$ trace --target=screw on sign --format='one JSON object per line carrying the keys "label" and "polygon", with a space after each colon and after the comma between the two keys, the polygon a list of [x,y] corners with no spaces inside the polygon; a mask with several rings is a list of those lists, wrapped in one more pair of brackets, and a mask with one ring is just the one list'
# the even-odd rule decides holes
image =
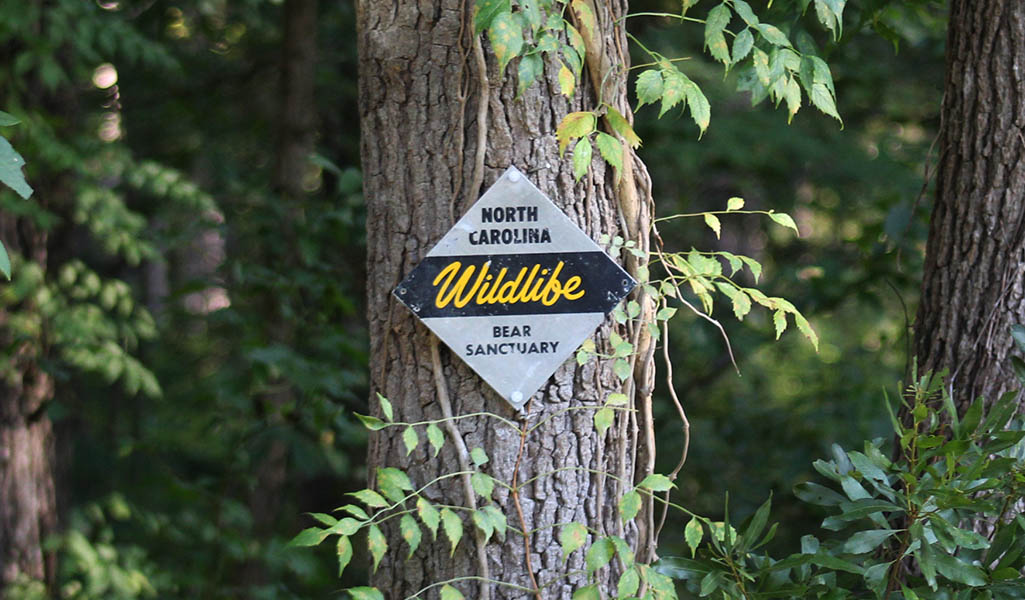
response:
{"label": "screw on sign", "polygon": [[397,298],[518,411],[604,319],[606,314],[633,289],[637,283],[516,168],[510,166],[393,292]]}

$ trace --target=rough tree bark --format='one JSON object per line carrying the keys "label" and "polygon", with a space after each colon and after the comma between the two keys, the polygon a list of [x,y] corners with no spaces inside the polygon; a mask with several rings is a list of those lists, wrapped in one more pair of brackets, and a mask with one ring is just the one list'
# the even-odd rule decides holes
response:
{"label": "rough tree bark", "polygon": [[921,301],[916,319],[915,346],[920,372],[948,368],[955,401],[962,413],[980,395],[990,404],[1006,391],[1018,386],[1008,359],[1013,347],[1008,327],[1025,319],[1025,183],[1025,4],[1017,0],[954,0],[950,7],[945,94],[942,112],[942,138],[936,197],[927,247]]}
{"label": "rough tree bark", "polygon": [[[7,325],[12,308],[6,307],[0,311],[0,358],[5,362],[0,379],[0,599],[5,586],[21,576],[52,583],[55,575],[54,555],[44,553],[42,543],[48,535],[55,533],[57,518],[55,486],[53,473],[54,457],[53,429],[46,409],[54,393],[54,380],[39,367],[42,350],[39,339],[14,339]],[[26,221],[9,214],[0,214],[0,238],[12,250],[38,265],[45,265],[47,256],[47,234]],[[19,306],[12,310],[32,311],[33,306]]]}
{"label": "rough tree bark", "polygon": [[[484,417],[458,421],[458,433],[467,448],[483,447],[492,459],[484,470],[504,482],[536,480],[522,490],[520,502],[529,541],[511,531],[502,544],[493,540],[482,552],[474,543],[470,520],[463,521],[467,534],[452,558],[443,535],[435,543],[425,534],[423,543],[410,560],[396,527],[386,532],[390,549],[372,581],[390,598],[404,598],[432,583],[463,576],[483,576],[529,588],[557,580],[538,595],[542,598],[569,598],[583,578],[559,576],[583,568],[582,552],[563,562],[556,525],[576,521],[589,523],[595,529],[635,541],[651,528],[618,522],[614,506],[623,490],[612,478],[579,470],[552,471],[568,466],[614,473],[629,482],[646,468],[652,453],[643,447],[645,410],[634,417],[621,413],[603,438],[596,433],[590,410],[561,411],[566,408],[599,404],[621,385],[606,361],[592,361],[580,368],[572,359],[564,363],[518,415],[448,349],[391,296],[391,291],[476,199],[511,164],[522,171],[595,240],[603,233],[628,237],[641,230],[649,206],[624,206],[646,196],[636,182],[647,181],[642,165],[635,165],[618,189],[612,171],[596,159],[589,174],[576,184],[568,158],[560,159],[554,131],[567,112],[594,109],[598,95],[586,71],[574,98],[561,97],[556,67],[549,60],[543,77],[517,100],[514,59],[502,77],[487,41],[473,39],[472,0],[364,2],[358,3],[362,156],[368,213],[368,308],[370,325],[372,390],[392,400],[398,419],[410,422],[440,418],[446,398],[457,415],[487,410],[532,426],[551,418],[530,435],[520,456],[520,437],[514,429]],[[398,430],[385,430],[372,436],[369,454],[371,468],[387,465],[406,469],[417,486],[461,467],[452,439],[436,460],[421,446],[407,458]],[[626,11],[625,0],[595,3],[599,25],[588,69],[613,68],[604,97],[629,115],[623,82],[625,35],[611,24]],[[521,590],[464,580],[457,585],[469,599],[536,597]],[[462,482],[450,479],[424,493],[434,503],[467,506]],[[522,527],[512,496],[499,485],[494,497],[512,526]],[[652,370],[645,358],[638,360],[636,396],[649,399]],[[595,336],[600,351],[612,327],[608,320]],[[607,569],[601,576],[609,583],[616,574]],[[630,217],[624,228],[621,209]]]}

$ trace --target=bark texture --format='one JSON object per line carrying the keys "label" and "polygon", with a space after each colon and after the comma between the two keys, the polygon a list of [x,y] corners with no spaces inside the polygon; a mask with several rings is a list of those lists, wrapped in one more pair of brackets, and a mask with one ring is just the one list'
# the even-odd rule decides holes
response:
{"label": "bark texture", "polygon": [[[484,551],[489,579],[531,588],[527,553],[536,582],[543,587],[541,598],[568,598],[584,581],[580,576],[559,579],[563,574],[583,568],[583,552],[577,552],[564,564],[558,540],[560,523],[583,522],[604,533],[634,539],[637,533],[617,522],[615,504],[623,490],[612,478],[580,470],[606,471],[633,481],[637,423],[622,412],[603,438],[592,423],[593,411],[564,409],[598,404],[621,387],[608,362],[593,360],[581,368],[569,359],[527,404],[524,418],[516,413],[444,345],[432,353],[432,334],[390,295],[392,290],[492,182],[514,164],[594,239],[603,233],[627,235],[620,225],[618,194],[611,171],[596,159],[589,174],[576,184],[568,157],[560,159],[554,131],[567,112],[594,109],[597,94],[585,73],[572,100],[560,95],[556,69],[549,61],[543,77],[517,100],[514,59],[503,79],[486,40],[477,48],[472,37],[472,2],[459,0],[358,2],[362,156],[368,213],[368,305],[371,347],[372,389],[393,401],[397,419],[410,422],[442,418],[440,398],[449,397],[455,415],[488,411],[538,427],[527,439],[521,456],[517,430],[488,418],[466,418],[456,423],[467,448],[484,447],[491,459],[483,470],[503,482],[534,480],[522,490],[520,500],[528,541],[510,530],[503,543],[492,540]],[[412,559],[396,528],[386,531],[390,548],[373,580],[389,599],[406,597],[431,584],[457,577],[483,575],[470,519],[464,518],[465,536],[452,558],[444,536],[433,542],[428,531]],[[416,487],[461,467],[452,439],[435,459],[423,443],[408,458],[397,428],[374,434],[369,451],[370,466],[396,466],[408,471]],[[596,11],[605,48],[626,48],[626,40],[610,25],[625,9],[625,1],[602,2]],[[465,580],[455,585],[469,598],[523,598],[535,596],[520,589]],[[457,477],[431,487],[423,494],[433,503],[468,506],[463,485]],[[522,527],[511,494],[498,485],[494,501],[516,529]],[[610,330],[608,320],[596,336],[600,351]],[[623,97],[605,96],[616,104],[629,114]],[[616,574],[606,571],[602,575],[607,583]],[[438,597],[436,587],[424,597]]]}
{"label": "bark texture", "polygon": [[[55,572],[54,556],[43,552],[42,541],[55,532],[57,519],[56,498],[53,472],[54,458],[54,442],[51,422],[45,411],[54,393],[54,381],[38,366],[42,348],[39,339],[15,338],[8,326],[10,310],[33,311],[32,305],[0,309],[0,359],[4,364],[0,372],[0,599],[6,586],[21,576],[53,583]],[[46,235],[28,223],[13,216],[0,214],[0,237],[9,248],[39,265],[46,265]]]}
{"label": "bark texture", "polygon": [[920,372],[948,368],[955,401],[962,412],[980,394],[991,404],[1005,391],[1018,387],[1008,358],[1014,346],[1008,328],[1015,323],[1025,323],[1025,120],[1025,4],[1017,0],[955,0],[951,3],[941,149],[936,198],[926,253],[921,302],[916,319],[915,342]]}

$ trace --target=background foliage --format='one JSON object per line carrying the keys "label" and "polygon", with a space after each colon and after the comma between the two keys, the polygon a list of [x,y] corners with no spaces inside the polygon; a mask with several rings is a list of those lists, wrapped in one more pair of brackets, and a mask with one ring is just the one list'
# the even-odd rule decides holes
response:
{"label": "background foliage", "polygon": [[[11,327],[44,328],[49,370],[58,377],[57,400],[47,409],[57,426],[62,536],[51,541],[62,557],[61,591],[67,598],[203,597],[320,598],[361,579],[359,555],[339,583],[332,548],[318,553],[285,549],[285,542],[310,522],[300,513],[337,505],[341,492],[362,487],[365,433],[351,413],[366,412],[366,342],[363,328],[364,214],[359,185],[353,2],[319,3],[315,152],[301,177],[305,194],[291,199],[273,191],[283,2],[272,0],[185,0],[170,2],[56,0],[0,5],[0,108],[21,121],[2,132],[26,159],[28,182],[65,182],[62,188],[38,185],[32,201],[0,190],[0,210],[30,218],[51,234],[51,252],[44,270],[14,254],[14,280],[0,289]],[[943,7],[939,2],[866,2],[846,7],[842,37],[821,26],[812,14],[793,19],[793,2],[776,0],[767,18],[812,43],[831,65],[843,130],[831,117],[806,109],[792,119],[765,100],[753,108],[739,69],[727,73],[704,52],[703,30],[658,17],[633,17],[629,28],[651,51],[688,59],[676,65],[702,88],[714,112],[704,135],[679,106],[656,121],[657,108],[642,109],[637,122],[660,214],[718,209],[732,196],[745,197],[748,209],[777,209],[794,215],[802,235],[798,240],[754,216],[724,218],[722,240],[687,219],[662,227],[667,246],[727,250],[755,257],[764,265],[763,289],[793,301],[814,324],[822,341],[817,355],[794,333],[773,344],[772,321],[758,313],[728,327],[742,375],[735,375],[717,331],[684,316],[671,322],[677,388],[691,416],[694,439],[677,497],[695,512],[719,518],[727,489],[733,514],[743,520],[773,491],[774,518],[782,521],[770,550],[781,555],[795,551],[824,516],[800,503],[789,490],[816,475],[810,466],[836,443],[849,449],[890,430],[878,391],[903,377],[907,359],[906,325],[915,306],[928,203],[923,177],[936,130],[942,85]],[[679,456],[674,411],[660,389],[660,472],[669,472]],[[634,12],[678,11],[679,2],[634,1]],[[683,545],[686,520],[668,524],[665,539]],[[294,325],[284,343],[275,328],[283,321]],[[30,598],[39,588],[25,581],[17,593]],[[689,14],[703,18],[708,9],[700,2]],[[284,388],[289,402],[271,401]],[[258,504],[270,492],[274,506]]]}

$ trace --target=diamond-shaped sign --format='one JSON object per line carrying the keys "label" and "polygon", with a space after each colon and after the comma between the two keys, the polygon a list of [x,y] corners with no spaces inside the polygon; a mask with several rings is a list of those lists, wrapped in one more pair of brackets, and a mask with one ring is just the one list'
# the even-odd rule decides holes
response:
{"label": "diamond-shaped sign", "polygon": [[518,410],[600,324],[608,312],[635,287],[636,282],[515,167],[510,167],[448,232],[394,291],[395,296],[507,401]]}

